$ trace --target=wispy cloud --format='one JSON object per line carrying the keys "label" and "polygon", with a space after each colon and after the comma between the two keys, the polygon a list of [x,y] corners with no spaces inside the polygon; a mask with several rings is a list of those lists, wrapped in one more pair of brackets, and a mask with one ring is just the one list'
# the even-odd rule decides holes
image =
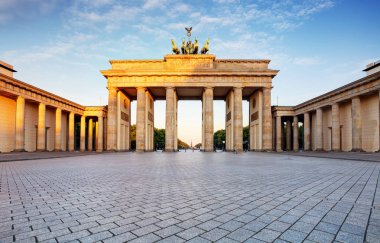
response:
{"label": "wispy cloud", "polygon": [[30,19],[38,15],[44,15],[52,12],[57,6],[59,2],[58,0],[40,1],[42,0],[0,0],[0,24],[8,24],[12,21],[16,21],[18,19]]}

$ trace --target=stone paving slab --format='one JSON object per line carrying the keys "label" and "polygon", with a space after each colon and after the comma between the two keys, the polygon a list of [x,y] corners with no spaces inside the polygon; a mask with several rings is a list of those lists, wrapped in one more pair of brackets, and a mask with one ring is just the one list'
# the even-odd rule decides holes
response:
{"label": "stone paving slab", "polygon": [[373,153],[365,152],[344,152],[322,151],[311,151],[289,152],[285,152],[287,151],[278,153],[279,154],[297,156],[313,157],[324,158],[338,159],[351,160],[357,161],[358,160],[363,161],[367,161],[380,162],[380,153],[378,152]]}
{"label": "stone paving slab", "polygon": [[380,163],[360,161],[309,157],[270,153],[206,153],[189,152],[183,153],[111,153],[82,156],[8,162],[0,163],[0,242],[202,242],[380,242],[380,190],[379,179]]}
{"label": "stone paving slab", "polygon": [[95,152],[80,152],[76,151],[74,152],[16,152],[4,153],[0,153],[0,162],[18,161],[25,160],[48,159],[69,157],[82,156],[98,154]]}

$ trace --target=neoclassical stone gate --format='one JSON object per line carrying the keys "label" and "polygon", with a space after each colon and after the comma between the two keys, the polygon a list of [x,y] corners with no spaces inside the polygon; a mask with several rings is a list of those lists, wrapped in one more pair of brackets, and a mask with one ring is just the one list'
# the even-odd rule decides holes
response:
{"label": "neoclassical stone gate", "polygon": [[177,151],[177,106],[178,100],[202,100],[202,151],[214,151],[213,138],[213,100],[226,100],[226,151],[241,151],[243,146],[242,123],[243,125],[242,106],[242,100],[249,100],[250,150],[272,150],[272,132],[271,99],[272,78],[279,72],[268,68],[269,60],[218,59],[213,55],[196,55],[166,55],[163,60],[110,60],[111,69],[100,72],[108,79],[107,85],[109,94],[108,107],[107,140],[107,150],[112,151],[130,150],[130,142],[131,110],[130,105],[132,100],[137,100],[136,137],[136,151],[154,151],[153,137],[154,121],[154,100],[166,100],[166,131],[165,151]]}

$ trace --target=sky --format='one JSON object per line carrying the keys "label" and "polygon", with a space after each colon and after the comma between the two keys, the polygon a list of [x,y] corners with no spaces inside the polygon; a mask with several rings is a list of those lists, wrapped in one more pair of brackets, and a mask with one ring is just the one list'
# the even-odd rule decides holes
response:
{"label": "sky", "polygon": [[[380,1],[376,0],[255,0],[248,1],[240,0],[194,0],[190,1],[170,0],[129,0],[125,1],[109,0],[0,0],[0,59],[14,66],[17,71],[15,78],[49,91],[83,105],[107,105],[106,79],[101,75],[100,70],[110,69],[109,59],[161,59],[171,52],[170,38],[174,38],[178,44],[186,34],[184,27],[193,26],[192,36],[197,37],[201,44],[210,37],[210,53],[216,55],[216,58],[271,59],[270,68],[280,70],[279,74],[273,79],[272,105],[295,105],[365,76],[362,71],[367,64],[380,59],[380,29],[378,25],[380,17]],[[179,138],[193,144],[201,141],[201,101],[180,101],[178,105],[178,114]],[[224,128],[225,105],[223,101],[214,101],[214,131]],[[155,126],[161,128],[165,127],[165,101],[156,101],[155,106]],[[248,125],[248,104],[244,101],[243,108],[244,125]],[[132,122],[135,121],[135,102],[132,104]]]}

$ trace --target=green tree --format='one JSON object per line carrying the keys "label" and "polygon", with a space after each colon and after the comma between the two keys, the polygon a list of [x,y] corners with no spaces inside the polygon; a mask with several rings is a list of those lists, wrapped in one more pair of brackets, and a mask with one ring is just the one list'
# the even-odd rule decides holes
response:
{"label": "green tree", "polygon": [[202,147],[202,143],[199,143],[194,146],[194,147],[198,149],[200,149]]}
{"label": "green tree", "polygon": [[225,141],[226,135],[226,133],[224,129],[221,129],[217,131],[214,134],[214,145],[217,149],[221,149],[225,148],[222,146],[224,146],[223,141]]}
{"label": "green tree", "polygon": [[178,148],[181,149],[189,149],[190,147],[191,146],[179,139],[178,140]]}
{"label": "green tree", "polygon": [[154,146],[156,149],[163,150],[165,147],[165,129],[162,129],[154,128]]}
{"label": "green tree", "polygon": [[247,142],[245,141],[249,142],[249,127],[248,125],[244,127],[243,128],[243,142]]}
{"label": "green tree", "polygon": [[135,125],[131,125],[130,130],[130,136],[131,150],[136,150],[136,125],[134,124]]}

